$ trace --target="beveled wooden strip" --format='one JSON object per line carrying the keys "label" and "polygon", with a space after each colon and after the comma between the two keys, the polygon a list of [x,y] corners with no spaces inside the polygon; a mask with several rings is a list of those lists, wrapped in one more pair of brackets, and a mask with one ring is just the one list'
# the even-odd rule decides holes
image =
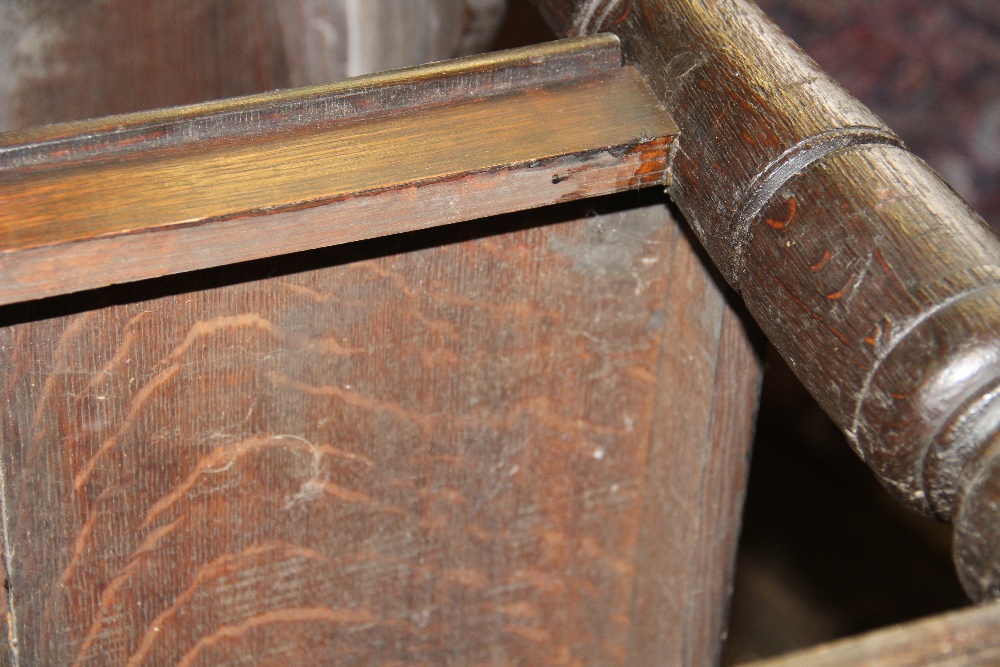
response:
{"label": "beveled wooden strip", "polygon": [[370,74],[322,84],[189,105],[30,128],[0,134],[0,169],[148,151],[152,148],[183,145],[213,139],[233,138],[245,141],[249,136],[285,132],[294,127],[308,127],[322,122],[372,118],[418,107],[445,104],[577,80],[621,67],[620,41],[613,35],[596,35],[569,39]]}
{"label": "beveled wooden strip", "polygon": [[[4,209],[0,217],[0,247],[7,251],[74,241],[123,232],[147,232],[157,228],[321,204],[359,194],[394,189],[518,165],[532,168],[537,161],[576,154],[583,160],[594,151],[649,144],[647,137],[661,138],[673,130],[632,70],[616,70],[594,80],[542,90],[538,89],[388,117],[295,129],[264,139],[207,142],[172,150],[146,152],[124,159],[95,161],[53,168],[0,173],[0,196]],[[546,175],[549,186],[556,174]]]}
{"label": "beveled wooden strip", "polygon": [[746,663],[742,667],[983,667],[1000,664],[1000,602],[940,615],[795,652],[775,658]]}
{"label": "beveled wooden strip", "polygon": [[633,69],[619,68],[577,81],[362,120],[294,127],[279,135],[242,140],[236,137],[138,153],[111,160],[98,159],[0,172],[0,303],[7,303],[368,238],[591,196],[662,182],[672,124]]}

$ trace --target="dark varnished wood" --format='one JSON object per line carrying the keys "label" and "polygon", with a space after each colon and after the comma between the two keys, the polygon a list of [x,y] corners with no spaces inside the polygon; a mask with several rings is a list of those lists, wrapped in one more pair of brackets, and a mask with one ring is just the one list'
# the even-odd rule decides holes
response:
{"label": "dark varnished wood", "polygon": [[[9,592],[10,581],[7,575],[6,560],[6,539],[4,539],[5,551],[5,556],[0,565],[0,572],[3,582],[3,588],[0,592],[0,602],[2,606],[0,610],[0,638],[0,665],[8,666],[15,665],[12,653],[15,649],[14,635],[11,628],[17,623],[14,617],[15,611],[10,599]],[[2,511],[3,498],[0,498],[0,511]]]}
{"label": "dark varnished wood", "polygon": [[747,663],[743,667],[987,667],[1000,664],[1000,635],[996,631],[1000,623],[1000,604],[994,603],[945,614],[839,641],[775,658]]}
{"label": "dark varnished wood", "polygon": [[[598,37],[527,48],[350,80],[344,83],[160,112],[144,113],[26,131],[0,137],[0,304],[308,249],[628,189],[662,181],[672,124],[632,69],[622,67],[615,37]],[[581,116],[593,121],[582,125],[574,121]]]}
{"label": "dark varnished wood", "polygon": [[479,55],[434,62],[291,89],[285,89],[186,105],[47,125],[33,125],[4,133],[0,150],[4,168],[62,164],[96,156],[110,158],[216,140],[221,142],[269,136],[299,128],[308,129],[324,123],[371,119],[440,104],[467,102],[486,97],[575,81],[620,68],[622,60],[619,40],[610,34],[576,38]]}
{"label": "dark varnished wood", "polygon": [[743,296],[761,327],[885,485],[912,508],[950,520],[960,516],[955,558],[965,588],[976,599],[1000,595],[996,502],[977,499],[973,491],[997,486],[982,475],[996,469],[1000,360],[1000,244],[981,221],[923,162],[911,155],[879,120],[825,75],[750,3],[742,0],[538,0],[553,26],[567,35],[610,30],[622,38],[627,62],[635,64],[672,114],[681,129],[670,160],[670,193],[727,279]]}
{"label": "dark varnished wood", "polygon": [[[139,301],[102,294],[1,310],[0,367],[4,380],[2,436],[14,632],[21,664],[238,664],[242,660],[351,664],[658,664],[661,649],[691,664],[711,664],[717,653],[736,529],[734,508],[741,502],[758,369],[741,327],[679,228],[656,198],[622,195],[617,199],[508,219],[430,231],[278,263],[286,269],[308,261],[315,267],[274,277],[192,289],[199,274],[137,287],[167,294]],[[656,629],[669,628],[669,645]]]}
{"label": "dark varnished wood", "polygon": [[[675,281],[668,291],[666,345],[661,357],[643,512],[643,532],[637,555],[633,624],[628,665],[717,665],[727,621],[737,540],[744,497],[749,457],[736,433],[752,434],[761,374],[742,321],[721,296],[699,253],[691,253],[684,243],[672,259],[671,271]],[[697,522],[682,519],[698,515]],[[685,443],[703,443],[690,448]]]}

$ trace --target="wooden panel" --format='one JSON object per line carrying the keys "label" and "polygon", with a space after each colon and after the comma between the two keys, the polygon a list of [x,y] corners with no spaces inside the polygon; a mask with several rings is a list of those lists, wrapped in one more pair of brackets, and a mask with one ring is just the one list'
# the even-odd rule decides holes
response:
{"label": "wooden panel", "polygon": [[957,563],[962,584],[973,599],[1000,598],[1000,550],[995,539],[1000,510],[994,490],[1000,487],[1000,241],[939,176],[901,146],[900,140],[868,110],[821,71],[748,0],[536,0],[562,35],[610,30],[622,38],[626,61],[637,67],[677,122],[681,133],[669,167],[670,194],[727,280],[738,290],[766,334],[882,482],[901,502],[946,521],[959,517]]}
{"label": "wooden panel", "polygon": [[1000,664],[1000,604],[992,603],[930,618],[850,638],[772,659],[746,663],[745,667],[986,667]]}
{"label": "wooden panel", "polygon": [[[0,375],[3,379],[0,462],[10,510],[4,514],[11,587],[13,662],[22,665],[105,664],[623,664],[656,658],[638,638],[638,619],[652,628],[677,628],[693,662],[710,663],[723,613],[736,517],[725,509],[740,499],[759,368],[734,315],[659,198],[647,192],[516,216],[0,308]],[[151,60],[167,80],[141,75],[139,85],[176,94],[174,99],[132,105],[132,90],[98,82],[90,99],[47,84],[67,62],[82,82],[95,74],[122,81],[113,40],[99,59],[83,48],[64,48],[35,81],[18,71],[17,93],[3,99],[79,117],[229,94],[188,95],[203,79],[172,63],[216,57],[206,71],[238,65],[225,38],[176,17],[183,39],[159,41]],[[334,66],[307,43],[335,50],[344,45],[335,0],[282,2],[281,34],[288,70],[312,76]],[[31,20],[66,21],[67,7],[135,14],[137,31],[151,34],[142,3],[118,2],[32,5],[10,1]],[[673,568],[693,573],[697,587],[658,595],[640,612],[632,603]],[[444,44],[409,22],[396,39],[354,41],[390,54],[408,52],[410,43]],[[706,382],[696,392],[679,390],[674,370]],[[58,28],[58,44],[98,33]],[[440,0],[454,11],[494,4]],[[135,51],[130,36],[117,42],[126,62]],[[203,3],[250,11],[256,3]],[[343,3],[368,12],[374,1]],[[683,496],[696,487],[704,504]],[[705,469],[673,466],[675,458]],[[160,4],[169,15],[180,1]]]}
{"label": "wooden panel", "polygon": [[[567,222],[536,228],[517,218],[498,219],[298,256],[244,271],[275,272],[310,262],[320,268],[188,292],[192,281],[227,281],[223,271],[137,285],[137,293],[164,292],[158,299],[133,301],[125,289],[4,309],[0,363],[5,381],[3,443],[15,632],[21,664],[242,664],[245,660],[385,664],[393,661],[474,664],[626,664],[638,571],[689,567],[713,546],[689,539],[660,558],[637,559],[643,532],[660,529],[643,517],[651,437],[664,470],[675,446],[698,450],[701,461],[724,443],[743,453],[753,395],[726,373],[746,363],[717,362],[727,320],[702,271],[690,278],[694,253],[660,203],[629,196],[545,213]],[[655,386],[682,360],[706,383],[705,396],[716,407],[686,414],[684,397],[656,398]],[[717,305],[703,327],[682,321],[706,299]],[[682,609],[721,607],[716,596],[694,596]],[[698,483],[706,497],[716,497],[719,484],[711,473]],[[690,299],[667,288],[681,281],[692,283]],[[701,508],[684,503],[683,525]],[[673,417],[689,424],[673,434]],[[732,469],[741,480],[742,455]]]}
{"label": "wooden panel", "polygon": [[0,173],[0,304],[346,242],[662,182],[673,125],[632,69],[620,67],[616,39],[595,37],[357,79],[343,84],[170,111],[141,114],[9,134]]}

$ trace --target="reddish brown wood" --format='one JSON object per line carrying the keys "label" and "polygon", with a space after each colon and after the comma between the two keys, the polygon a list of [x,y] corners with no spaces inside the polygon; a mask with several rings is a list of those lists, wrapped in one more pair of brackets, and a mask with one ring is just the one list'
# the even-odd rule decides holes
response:
{"label": "reddish brown wood", "polygon": [[[667,328],[663,340],[650,454],[646,472],[642,538],[637,557],[637,574],[629,665],[717,665],[725,628],[749,459],[748,455],[760,378],[759,369],[741,320],[730,308],[688,237],[680,234],[670,265],[675,279],[667,290]],[[727,401],[742,402],[740,409],[718,409]]]}
{"label": "reddish brown wood", "polygon": [[885,485],[911,507],[947,520],[959,514],[962,503],[974,503],[985,512],[963,512],[966,527],[958,531],[959,573],[973,598],[1000,596],[1000,566],[994,528],[1000,518],[970,496],[968,482],[993,465],[991,441],[1000,429],[996,401],[1000,370],[1000,244],[983,223],[924,163],[904,150],[896,137],[873,115],[826,76],[748,1],[736,0],[538,0],[554,27],[569,35],[610,30],[622,38],[627,61],[637,66],[681,128],[671,162],[669,191],[727,279],[742,293],[751,312],[800,378],[839,425]]}
{"label": "reddish brown wood", "polygon": [[673,124],[631,68],[621,68],[617,40],[611,36],[567,41],[353,79],[344,83],[184,108],[36,129],[0,137],[0,303],[8,303],[412,230],[662,182]]}
{"label": "reddish brown wood", "polygon": [[[6,476],[11,572],[21,664],[215,664],[249,655],[304,664],[337,656],[338,664],[423,663],[626,664],[636,619],[682,630],[681,645],[699,630],[701,616],[720,617],[726,588],[712,558],[730,559],[734,516],[723,510],[741,495],[754,373],[741,359],[752,359],[715,288],[661,205],[603,213],[518,232],[515,218],[481,225],[482,238],[461,242],[468,227],[400,241],[391,254],[371,245],[327,251],[316,270],[94,309],[86,301],[64,302],[80,312],[33,321],[30,307],[3,313],[10,324],[0,331]],[[634,611],[637,580],[675,580],[685,603]],[[676,391],[670,372],[701,378],[702,403]],[[671,489],[657,482],[669,472],[679,503],[667,512],[650,502]],[[683,647],[693,662],[709,662],[715,643],[704,656],[699,645]],[[705,497],[708,512],[686,495],[692,488]],[[639,642],[633,661],[653,659]],[[691,589],[687,576],[711,585]]]}

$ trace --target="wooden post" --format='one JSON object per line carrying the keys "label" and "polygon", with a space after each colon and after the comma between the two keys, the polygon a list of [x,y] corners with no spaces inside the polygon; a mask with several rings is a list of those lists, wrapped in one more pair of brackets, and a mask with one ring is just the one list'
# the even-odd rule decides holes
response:
{"label": "wooden post", "polygon": [[728,281],[739,290],[763,330],[886,487],[912,508],[957,523],[955,558],[962,584],[974,599],[1000,596],[1000,243],[979,217],[875,116],[827,76],[747,0],[537,0],[540,8],[557,31],[570,35],[610,31],[622,38],[626,61],[637,66],[677,122],[680,131],[669,167],[669,192]]}

